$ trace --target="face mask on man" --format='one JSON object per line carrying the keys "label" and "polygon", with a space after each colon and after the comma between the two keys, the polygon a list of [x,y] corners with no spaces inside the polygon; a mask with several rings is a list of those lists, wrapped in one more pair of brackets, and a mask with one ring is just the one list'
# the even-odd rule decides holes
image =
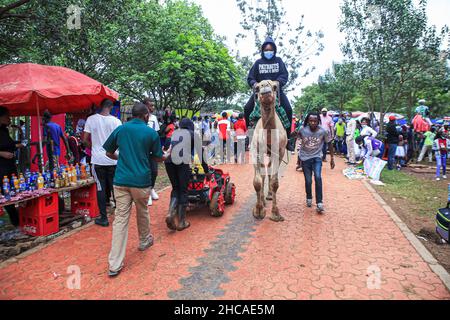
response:
{"label": "face mask on man", "polygon": [[274,51],[265,51],[264,54],[265,58],[269,60],[273,58],[274,56]]}

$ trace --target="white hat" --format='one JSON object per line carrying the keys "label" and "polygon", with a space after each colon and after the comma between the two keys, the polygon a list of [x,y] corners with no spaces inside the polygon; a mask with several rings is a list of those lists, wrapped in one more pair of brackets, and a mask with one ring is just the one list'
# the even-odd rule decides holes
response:
{"label": "white hat", "polygon": [[324,108],[320,111],[323,112],[328,112],[328,109],[326,108]]}

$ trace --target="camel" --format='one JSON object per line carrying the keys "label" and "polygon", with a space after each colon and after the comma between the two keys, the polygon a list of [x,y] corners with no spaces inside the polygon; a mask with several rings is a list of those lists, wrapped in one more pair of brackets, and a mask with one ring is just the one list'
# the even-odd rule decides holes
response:
{"label": "camel", "polygon": [[[277,222],[281,222],[285,219],[280,215],[277,203],[277,192],[279,188],[279,168],[286,152],[287,138],[286,132],[275,110],[275,105],[279,84],[275,81],[264,80],[256,85],[256,94],[255,99],[259,100],[261,109],[261,118],[255,127],[254,132],[251,149],[252,158],[255,172],[253,184],[257,195],[257,202],[252,215],[259,220],[263,220],[266,215],[265,209],[266,205],[266,200],[272,201],[272,213],[270,220]],[[269,189],[267,198],[265,198],[264,185],[265,185],[266,169],[269,180]],[[265,163],[265,154],[270,159],[266,167]]]}

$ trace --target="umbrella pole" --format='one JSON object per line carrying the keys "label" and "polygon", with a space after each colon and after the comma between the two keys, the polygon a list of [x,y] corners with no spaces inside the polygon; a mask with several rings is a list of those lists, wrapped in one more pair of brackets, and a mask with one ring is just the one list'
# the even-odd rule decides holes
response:
{"label": "umbrella pole", "polygon": [[44,166],[43,147],[42,142],[41,125],[41,121],[39,105],[38,97],[36,94],[36,99],[37,115],[38,127],[39,147],[39,151],[40,157],[39,155],[40,172],[43,172],[44,170]]}

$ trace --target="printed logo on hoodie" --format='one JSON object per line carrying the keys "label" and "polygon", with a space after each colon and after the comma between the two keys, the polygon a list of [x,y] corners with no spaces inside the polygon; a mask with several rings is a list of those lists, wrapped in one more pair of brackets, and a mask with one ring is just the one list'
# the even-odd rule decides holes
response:
{"label": "printed logo on hoodie", "polygon": [[259,64],[259,73],[261,74],[278,73],[280,72],[280,67],[279,63],[274,63],[276,64]]}

